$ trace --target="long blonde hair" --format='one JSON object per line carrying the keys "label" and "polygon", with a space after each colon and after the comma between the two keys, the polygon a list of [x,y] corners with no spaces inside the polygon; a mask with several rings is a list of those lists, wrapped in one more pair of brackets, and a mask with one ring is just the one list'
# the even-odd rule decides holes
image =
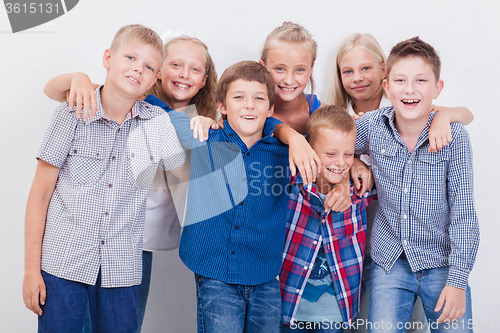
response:
{"label": "long blonde hair", "polygon": [[[378,60],[380,64],[384,64],[387,59],[381,47],[377,41],[372,35],[367,33],[363,34],[358,33],[354,33],[343,40],[339,47],[336,56],[328,97],[328,103],[344,108],[347,108],[348,103],[353,99],[345,90],[343,86],[339,64],[345,54],[354,48],[357,47],[366,51],[373,55]],[[380,88],[384,94],[381,83]]]}
{"label": "long blonde hair", "polygon": [[[215,93],[217,84],[217,75],[213,61],[209,53],[206,45],[202,42],[199,39],[183,35],[184,36],[175,37],[169,40],[164,47],[165,59],[166,59],[171,48],[175,43],[183,41],[189,41],[197,44],[202,49],[204,54],[206,67],[205,69],[207,77],[204,87],[200,89],[196,95],[191,98],[191,104],[194,104],[199,115],[211,118],[216,120],[217,112],[216,97]],[[162,82],[158,79],[154,85],[148,90],[148,93],[156,96],[168,104],[168,99],[162,87]]]}
{"label": "long blonde hair", "polygon": [[[271,49],[279,47],[283,43],[299,44],[311,53],[312,59],[312,64],[313,66],[317,56],[317,44],[310,33],[305,28],[298,24],[290,22],[283,22],[283,24],[272,31],[266,39],[261,54],[261,59],[266,66],[268,56]],[[314,82],[312,74],[309,79],[309,83],[312,95],[314,92]]]}

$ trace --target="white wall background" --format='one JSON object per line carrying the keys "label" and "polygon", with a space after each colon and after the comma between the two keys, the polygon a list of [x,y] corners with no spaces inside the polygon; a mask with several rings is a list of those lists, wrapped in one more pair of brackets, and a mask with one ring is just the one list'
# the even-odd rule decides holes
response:
{"label": "white wall background", "polygon": [[[335,50],[343,38],[354,32],[368,32],[374,35],[387,53],[396,42],[418,35],[439,50],[443,64],[442,75],[446,86],[436,104],[450,106],[465,105],[473,111],[476,120],[468,126],[475,153],[475,194],[481,229],[481,243],[475,267],[470,277],[476,332],[500,332],[498,313],[500,301],[498,282],[500,270],[498,208],[499,144],[494,138],[500,122],[498,97],[500,93],[500,19],[500,3],[496,0],[405,0],[333,0],[289,1],[265,0],[241,1],[89,0],[82,0],[73,10],[53,21],[25,32],[12,34],[5,9],[0,9],[0,90],[1,106],[0,157],[0,209],[2,213],[0,225],[0,332],[35,332],[37,317],[23,306],[21,291],[23,272],[23,224],[25,204],[36,165],[35,156],[51,113],[57,104],[44,96],[41,90],[48,79],[57,74],[79,70],[88,73],[94,82],[103,82],[106,73],[100,61],[115,32],[123,25],[141,23],[161,33],[168,29],[181,30],[204,41],[208,46],[219,74],[232,63],[246,59],[257,60],[266,35],[285,20],[302,23],[313,35],[320,46],[314,74],[317,84],[317,93],[325,100]],[[196,332],[195,288],[193,276],[178,259],[177,250],[155,255],[151,292],[143,332]]]}

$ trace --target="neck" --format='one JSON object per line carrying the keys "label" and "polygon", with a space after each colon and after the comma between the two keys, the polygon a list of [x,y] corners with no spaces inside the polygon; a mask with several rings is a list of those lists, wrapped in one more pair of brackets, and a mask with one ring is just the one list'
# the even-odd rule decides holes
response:
{"label": "neck", "polygon": [[166,98],[166,102],[169,107],[175,110],[178,110],[187,106],[190,104],[190,101],[174,101],[168,98]]}
{"label": "neck", "polygon": [[395,122],[395,126],[401,138],[406,146],[410,152],[413,152],[416,147],[419,138],[422,132],[425,128],[428,122],[428,118],[425,118],[413,120],[407,120],[399,118],[396,115]]}
{"label": "neck", "polygon": [[304,105],[308,105],[307,100],[304,95],[300,95],[300,96],[290,101],[284,101],[277,96],[274,109],[274,117],[279,116],[286,117],[287,115],[296,113],[304,108]]}
{"label": "neck", "polygon": [[325,181],[324,182],[321,178],[317,178],[317,179],[315,182],[318,192],[324,195],[328,194],[329,192],[335,188],[337,184],[333,184],[329,182]]}
{"label": "neck", "polygon": [[119,94],[116,90],[112,89],[110,85],[105,83],[100,93],[101,98],[101,102],[104,114],[107,119],[116,121],[120,126],[126,118],[128,113],[132,108],[137,99],[123,96]]}
{"label": "neck", "polygon": [[353,99],[353,109],[356,114],[358,114],[361,112],[366,113],[370,111],[376,110],[379,108],[382,97],[382,90],[380,93],[376,95],[372,98],[367,100],[358,101]]}

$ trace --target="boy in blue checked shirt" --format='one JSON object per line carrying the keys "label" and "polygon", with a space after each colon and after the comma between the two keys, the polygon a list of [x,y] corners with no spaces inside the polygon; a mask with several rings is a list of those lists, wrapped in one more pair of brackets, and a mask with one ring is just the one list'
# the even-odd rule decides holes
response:
{"label": "boy in blue checked shirt", "polygon": [[468,278],[473,266],[479,243],[479,228],[474,205],[473,190],[472,149],[467,131],[458,123],[452,124],[452,141],[438,153],[429,152],[428,131],[434,115],[430,112],[433,99],[437,98],[443,87],[443,82],[440,78],[440,61],[433,47],[416,37],[397,44],[392,50],[387,62],[387,77],[383,84],[393,106],[368,113],[357,121],[358,136],[356,144],[356,152],[370,155],[380,203],[372,230],[372,246],[371,255],[374,262],[372,273],[368,327],[368,332],[404,332],[416,298],[420,296],[432,332],[472,332],[472,320],[471,297]]}
{"label": "boy in blue checked shirt", "polygon": [[[217,89],[218,110],[227,117],[222,130],[210,131],[206,144],[194,138],[189,124],[191,119],[184,113],[175,112],[154,96],[148,96],[145,100],[168,110],[182,144],[191,150],[191,171],[185,221],[179,252],[182,260],[195,274],[198,300],[198,332],[234,333],[243,332],[281,332],[281,303],[279,283],[276,279],[281,267],[285,232],[285,215],[288,198],[286,191],[290,175],[288,147],[271,136],[275,125],[281,122],[271,117],[275,98],[275,87],[273,79],[263,65],[251,61],[243,61],[230,66],[221,76]],[[296,136],[307,145],[302,135]]]}
{"label": "boy in blue checked shirt", "polygon": [[159,36],[152,30],[139,25],[130,25],[119,30],[103,57],[103,64],[107,71],[105,84],[95,91],[99,109],[95,118],[86,123],[77,118],[76,110],[63,103],[55,112],[37,157],[38,163],[26,210],[25,245],[25,275],[23,285],[23,298],[27,307],[38,315],[39,332],[81,332],[89,303],[93,332],[134,333],[137,329],[136,303],[142,272],[142,244],[146,198],[159,163],[166,170],[178,168],[184,163],[185,155],[167,115],[159,108],[137,100],[154,83],[163,59],[163,45]]}
{"label": "boy in blue checked shirt", "polygon": [[334,106],[326,106],[315,111],[308,120],[306,138],[321,160],[321,167],[315,182],[311,185],[304,184],[300,176],[291,177],[291,184],[286,239],[283,255],[283,264],[279,279],[281,286],[283,309],[284,332],[343,332],[344,323],[350,323],[358,313],[361,294],[363,263],[366,235],[366,208],[376,194],[375,190],[369,191],[358,197],[353,186],[351,190],[352,205],[344,212],[325,211],[324,204],[326,196],[342,179],[349,171],[353,163],[356,137],[356,129],[354,121],[345,110]]}

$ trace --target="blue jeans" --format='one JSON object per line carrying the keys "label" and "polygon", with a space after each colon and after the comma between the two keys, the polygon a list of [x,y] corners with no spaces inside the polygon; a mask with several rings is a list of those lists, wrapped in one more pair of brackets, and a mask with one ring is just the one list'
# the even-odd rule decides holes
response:
{"label": "blue jeans", "polygon": [[413,273],[406,259],[399,258],[388,273],[374,262],[372,272],[369,315],[368,322],[369,327],[368,332],[406,332],[416,298],[419,295],[422,301],[430,329],[432,333],[456,332],[472,332],[472,318],[471,295],[469,285],[466,290],[466,312],[458,321],[436,324],[442,311],[434,312],[435,307],[448,278],[449,267],[436,268],[420,271]]}
{"label": "blue jeans", "polygon": [[213,333],[238,333],[242,332],[255,333],[267,333],[280,332],[282,323],[280,288],[279,282],[275,278],[270,281],[256,286],[236,285],[228,284],[218,280],[203,277],[199,275],[195,274],[197,289],[198,315],[198,332]]}
{"label": "blue jeans", "polygon": [[[151,276],[152,266],[152,259],[153,253],[149,251],[143,251],[142,262],[142,280],[139,291],[139,295],[137,309],[138,328],[136,333],[140,333],[141,331],[143,321],[149,292]],[[91,333],[92,331],[91,327],[90,312],[89,306],[86,313],[84,326],[83,333]]]}
{"label": "blue jeans", "polygon": [[[360,311],[357,317],[353,320],[353,324],[350,328],[350,333],[367,333],[368,329],[367,320],[368,322],[368,315],[370,295],[370,289],[371,273],[373,264],[370,254],[366,253],[364,261],[363,276],[365,289],[361,299]],[[412,315],[410,319],[411,327],[406,331],[409,333],[429,333],[429,330],[426,317],[420,297],[416,301],[414,306]],[[418,323],[423,323],[420,328]]]}
{"label": "blue jeans", "polygon": [[344,329],[343,328],[343,322],[334,322],[324,321],[322,322],[295,322],[291,325],[284,324],[282,329],[282,333],[343,333]]}
{"label": "blue jeans", "polygon": [[59,278],[42,271],[42,276],[46,286],[47,295],[46,304],[42,306],[43,312],[42,316],[38,316],[38,333],[81,332],[84,322],[88,304],[90,304],[90,311],[93,333],[134,333],[137,329],[137,301],[139,286],[116,288],[101,288],[101,273],[99,272],[96,284],[94,286]]}

